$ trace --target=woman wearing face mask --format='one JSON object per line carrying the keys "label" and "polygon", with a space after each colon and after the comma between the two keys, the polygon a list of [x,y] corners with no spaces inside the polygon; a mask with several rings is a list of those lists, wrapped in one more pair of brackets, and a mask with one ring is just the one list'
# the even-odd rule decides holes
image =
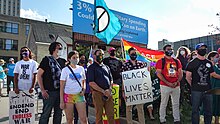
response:
{"label": "woman wearing face mask", "polygon": [[[187,64],[189,59],[188,56],[190,54],[190,50],[186,47],[182,46],[179,48],[178,47],[176,58],[178,58],[180,61],[182,65],[183,75],[183,77],[180,83],[180,91],[181,89],[180,96],[180,103],[183,103],[184,98],[182,97],[186,96],[189,101],[190,99],[190,87],[186,80],[186,75],[185,71],[186,67]],[[184,89],[188,90],[187,91],[187,94],[184,94]]]}
{"label": "woman wearing face mask", "polygon": [[88,122],[86,114],[86,106],[85,99],[84,95],[86,87],[85,80],[86,78],[84,68],[81,66],[77,65],[79,61],[79,55],[77,51],[73,51],[69,53],[68,56],[69,65],[66,67],[62,69],[60,80],[60,108],[65,110],[66,117],[67,121],[68,124],[72,124],[73,122],[73,108],[75,104],[80,120],[81,124],[87,124]]}
{"label": "woman wearing face mask", "polygon": [[29,90],[29,93],[32,93],[34,91],[34,87],[36,82],[36,77],[38,65],[38,63],[32,59],[32,54],[31,50],[27,47],[22,47],[20,50],[20,61],[17,62],[15,66],[14,73],[14,80],[15,86],[14,90],[16,94],[18,94],[20,90]]}
{"label": "woman wearing face mask", "polygon": [[196,58],[197,56],[197,55],[196,51],[192,51],[190,55],[188,56],[190,56],[188,62]]}
{"label": "woman wearing face mask", "polygon": [[[214,70],[217,74],[220,74],[220,61],[218,52],[214,51],[211,51],[208,55],[207,57],[209,61],[210,60],[213,64]],[[212,113],[213,111],[212,115],[215,116],[215,124],[219,124],[220,108],[220,96],[216,95],[213,95],[213,107],[212,111],[213,109]],[[220,79],[215,78],[211,78],[212,88],[212,89],[216,88],[220,88]]]}

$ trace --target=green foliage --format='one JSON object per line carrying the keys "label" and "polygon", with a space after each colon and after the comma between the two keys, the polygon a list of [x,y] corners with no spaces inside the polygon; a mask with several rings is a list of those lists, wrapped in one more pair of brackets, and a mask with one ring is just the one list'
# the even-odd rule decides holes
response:
{"label": "green foliage", "polygon": [[90,50],[90,47],[81,45],[78,45],[76,48],[76,49],[79,53],[81,55],[85,55],[86,57],[87,58],[88,58]]}

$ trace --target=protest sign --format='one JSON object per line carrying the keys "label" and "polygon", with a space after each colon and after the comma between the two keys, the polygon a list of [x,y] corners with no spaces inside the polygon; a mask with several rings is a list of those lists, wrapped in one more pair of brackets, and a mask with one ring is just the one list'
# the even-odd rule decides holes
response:
{"label": "protest sign", "polygon": [[[119,124],[119,85],[115,84],[113,84],[112,91],[112,95],[114,103],[114,114],[115,124]],[[103,111],[103,124],[108,124],[107,117],[104,110]]]}
{"label": "protest sign", "polygon": [[20,91],[19,95],[18,93],[17,95],[14,91],[10,91],[9,96],[9,123],[12,124],[34,124],[35,120],[35,107],[34,103],[35,103],[34,93],[30,94],[29,91]]}
{"label": "protest sign", "polygon": [[126,98],[126,106],[131,105],[141,104],[151,102],[153,101],[152,84],[150,76],[150,72],[146,69],[148,68],[141,68],[143,69],[139,69],[122,72],[122,77],[124,84],[124,90]]}

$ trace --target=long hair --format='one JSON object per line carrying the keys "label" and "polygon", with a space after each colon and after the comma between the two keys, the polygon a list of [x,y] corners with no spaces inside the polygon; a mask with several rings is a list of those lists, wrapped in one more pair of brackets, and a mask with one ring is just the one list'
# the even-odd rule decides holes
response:
{"label": "long hair", "polygon": [[213,57],[217,55],[219,53],[216,51],[212,51],[208,53],[207,58],[209,60],[211,60],[211,57]]}
{"label": "long hair", "polygon": [[73,50],[74,51],[69,52],[67,58],[68,64],[70,64],[69,58],[70,60],[72,56],[76,54],[80,55],[79,54],[77,51]]}
{"label": "long hair", "polygon": [[182,46],[178,48],[176,56],[177,58],[180,57],[181,53],[180,55],[180,51],[181,49],[185,50],[185,53],[186,57],[190,54],[190,50],[186,47],[184,46]]}
{"label": "long hair", "polygon": [[20,51],[20,60],[22,60],[23,59],[22,50],[23,49],[25,48],[28,49],[29,53],[29,58],[32,59],[32,51],[27,47],[25,46],[21,48]]}

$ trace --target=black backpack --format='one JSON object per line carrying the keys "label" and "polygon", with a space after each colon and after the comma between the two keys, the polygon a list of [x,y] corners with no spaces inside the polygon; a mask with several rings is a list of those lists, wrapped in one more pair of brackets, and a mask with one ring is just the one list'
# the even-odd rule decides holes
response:
{"label": "black backpack", "polygon": [[[165,63],[165,58],[162,58],[162,71],[164,69]],[[174,58],[171,58],[175,61],[177,68],[178,71],[178,60]]]}

